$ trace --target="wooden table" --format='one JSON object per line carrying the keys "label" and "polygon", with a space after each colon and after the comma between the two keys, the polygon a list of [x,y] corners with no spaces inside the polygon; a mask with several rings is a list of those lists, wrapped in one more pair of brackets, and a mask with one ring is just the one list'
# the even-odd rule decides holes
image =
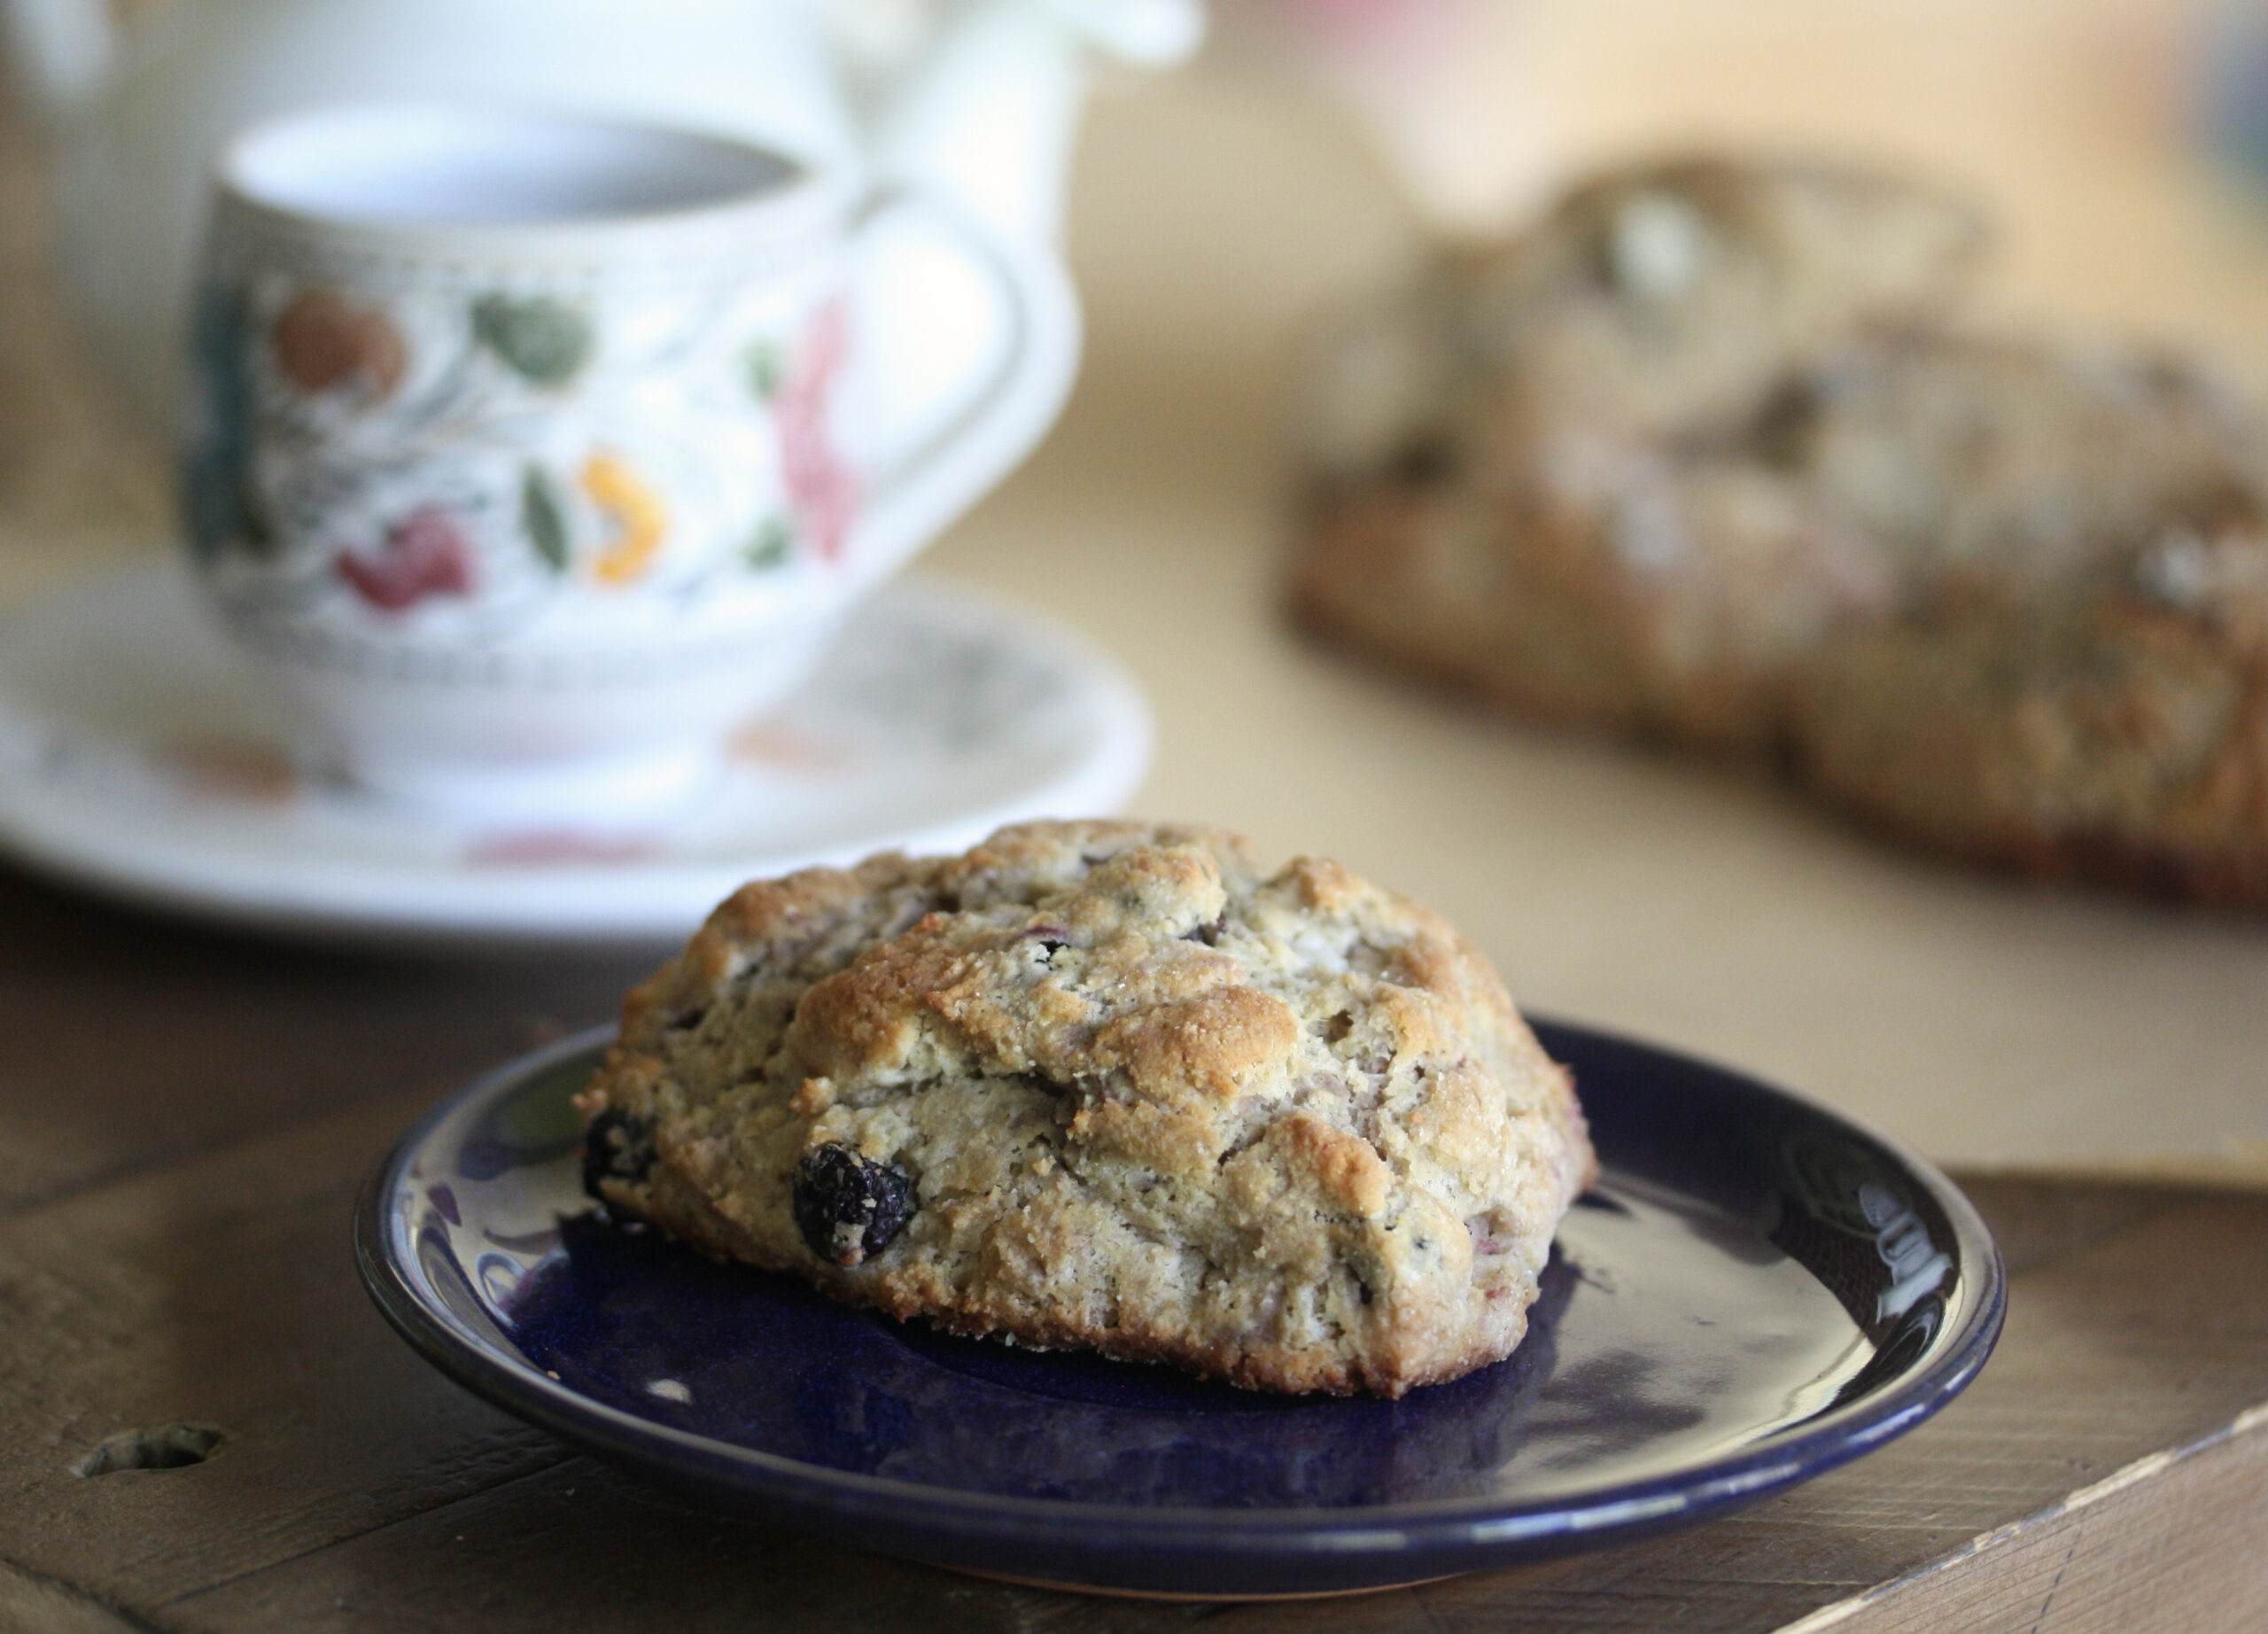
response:
{"label": "wooden table", "polygon": [[[2227,1630],[2262,1626],[2268,1591],[2268,1195],[2255,1192],[1993,1178],[1970,1180],[2016,1274],[2007,1338],[1980,1381],[1938,1420],[1880,1453],[1735,1517],[1649,1544],[1534,1568],[1357,1598],[1235,1607],[1103,1600],[979,1582],[712,1517],[602,1467],[476,1401],[428,1370],[383,1324],[358,1286],[346,1244],[349,1205],[361,1179],[419,1108],[503,1055],[607,1015],[629,969],[619,961],[458,966],[280,948],[113,911],[0,871],[0,1627],[39,1631],[478,1629],[1169,1630],[1201,1617],[1230,1630]],[[206,1462],[87,1476],[74,1472],[105,1440],[182,1423],[226,1436]]]}
{"label": "wooden table", "polygon": [[[0,1629],[1150,1630],[1213,1621],[1230,1630],[2233,1630],[2268,1622],[2268,930],[2108,897],[2033,891],[1876,848],[1759,783],[1597,744],[1526,733],[1381,681],[1297,642],[1274,618],[1286,412],[1303,325],[1409,255],[1411,219],[1349,133],[1285,94],[1201,76],[1107,101],[1084,152],[1073,245],[1094,323],[1087,376],[1058,437],[924,565],[1019,595],[1103,635],[1138,672],[1159,709],[1162,752],[1139,809],[1234,823],[1274,855],[1315,848],[1453,909],[1497,959],[1523,1001],[1720,1056],[1826,1096],[1959,1166],[2008,1251],[2016,1282],[2001,1353],[1942,1419],[1878,1455],[1729,1520],[1636,1548],[1364,1598],[1247,1607],[1115,1602],[990,1584],[716,1520],[596,1466],[448,1387],[386,1331],[353,1280],[346,1233],[353,1188],[419,1109],[502,1057],[607,1015],[642,961],[624,956],[470,963],[284,946],[116,910],[0,868]],[[1711,132],[1911,130],[1940,171],[1972,152],[2017,227],[1997,304],[2177,334],[2255,375],[2268,354],[2268,236],[2223,219],[2090,118],[2083,153],[2023,122],[2056,103],[2053,87],[1915,109],[1932,81],[1910,53],[1859,52],[1886,75],[1845,97],[1802,31],[1733,30],[1737,61],[1708,76],[1662,6],[1618,0],[1599,16],[1647,21],[1656,92],[1618,69],[1570,128],[1569,151],[1625,146],[1676,117]],[[159,545],[164,483],[92,406],[38,283],[35,173],[19,136],[0,130],[0,603]],[[73,1471],[106,1439],[178,1423],[225,1436],[206,1462],[89,1477]],[[1868,28],[1953,27],[1954,6],[1850,7]],[[1995,85],[2025,56],[1995,24]],[[2142,9],[2100,0],[2087,27]]]}

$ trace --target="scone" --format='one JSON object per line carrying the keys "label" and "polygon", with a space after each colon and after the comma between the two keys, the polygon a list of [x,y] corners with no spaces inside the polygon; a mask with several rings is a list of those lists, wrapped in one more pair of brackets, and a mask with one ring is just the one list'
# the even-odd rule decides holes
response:
{"label": "scone", "polygon": [[[1594,183],[1495,255],[1441,271],[1391,317],[1356,330],[1324,385],[1326,432],[1314,440],[1293,602],[1309,626],[1374,653],[1478,687],[1524,713],[1775,761],[1874,824],[1956,854],[2036,873],[2144,884],[2216,904],[2268,906],[2268,450],[2257,424],[2192,368],[2133,350],[1977,337],[1946,324],[1972,239],[1949,206],[1868,175],[1694,164],[1641,168]],[[1882,255],[1872,282],[1853,276],[1853,245]],[[1815,224],[1842,220],[1847,244]]]}
{"label": "scone", "polygon": [[1557,1220],[1596,1171],[1573,1086],[1523,1024],[1484,957],[1437,915],[1325,861],[1303,858],[1263,878],[1236,836],[1204,828],[1088,821],[1014,826],[958,858],[889,856],[747,885],[719,906],[685,951],[629,996],[620,1039],[582,1096],[588,1185],[604,1202],[712,1253],[804,1275],[836,1297],[964,1333],[1169,1363],[1254,1389],[1396,1395],[1503,1358],[1520,1342]]}
{"label": "scone", "polygon": [[1426,279],[1340,337],[1309,395],[1307,508],[1292,582],[1295,606],[1310,625],[1395,659],[1479,687],[1528,714],[1714,747],[1767,750],[1775,734],[1769,691],[1826,626],[1892,600],[1894,577],[1874,542],[1827,517],[1779,458],[1791,425],[1813,403],[1794,384],[1853,340],[1901,338],[1942,315],[1970,277],[1984,234],[1959,203],[1872,173],[1807,165],[1758,166],[1696,160],[1637,166],[1579,187],[1536,226],[1496,250],[1445,260]]}

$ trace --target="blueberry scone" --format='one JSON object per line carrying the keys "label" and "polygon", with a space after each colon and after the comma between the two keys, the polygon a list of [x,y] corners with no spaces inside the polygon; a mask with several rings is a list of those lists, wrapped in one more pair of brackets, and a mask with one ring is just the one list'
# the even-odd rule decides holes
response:
{"label": "blueberry scone", "polygon": [[619,1040],[582,1095],[587,1184],[612,1210],[649,1221],[710,1252],[804,1275],[835,1297],[959,1332],[1172,1364],[1251,1388],[1395,1396],[1503,1358],[1520,1342],[1557,1221],[1596,1171],[1573,1085],[1521,1022],[1484,956],[1436,914],[1322,860],[1302,858],[1264,877],[1235,836],[1197,827],[1090,821],[1014,826],[957,858],[886,856],[747,885],[719,906],[686,949],[629,996]]}

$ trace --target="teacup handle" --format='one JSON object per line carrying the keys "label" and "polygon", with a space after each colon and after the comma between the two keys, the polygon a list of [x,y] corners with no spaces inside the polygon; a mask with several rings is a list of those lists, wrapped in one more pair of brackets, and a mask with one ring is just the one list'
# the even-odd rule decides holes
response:
{"label": "teacup handle", "polygon": [[[870,258],[885,230],[904,219],[928,215],[959,260],[962,276],[972,270],[992,286],[1005,334],[972,379],[961,380],[933,421],[901,431],[877,466],[862,472],[864,492],[842,556],[852,580],[869,583],[894,571],[975,503],[1040,441],[1062,409],[1076,375],[1082,342],[1076,295],[1052,252],[995,232],[933,194],[888,188],[866,206],[858,228],[853,259]],[[889,365],[854,361],[867,392],[876,389],[875,371]],[[859,317],[867,333],[889,315],[867,311]],[[888,298],[917,305],[921,290],[915,286]]]}

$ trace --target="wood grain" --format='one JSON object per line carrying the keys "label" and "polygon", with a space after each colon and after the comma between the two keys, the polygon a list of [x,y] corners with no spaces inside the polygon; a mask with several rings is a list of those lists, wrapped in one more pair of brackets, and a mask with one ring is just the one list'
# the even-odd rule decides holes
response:
{"label": "wood grain", "polygon": [[[2255,1490],[2260,1432],[2226,1428],[2268,1397],[2268,1196],[1980,1179],[1971,1187],[1988,1217],[2023,1256],[2001,1351],[1969,1394],[1930,1425],[1867,1459],[1713,1526],[1596,1555],[1355,1599],[1271,1606],[1196,1606],[1104,1599],[996,1583],[808,1543],[777,1529],[716,1517],[592,1462],[475,1402],[425,1368],[369,1310],[347,1260],[345,1225],[353,1189],[425,1095],[386,1095],[23,1211],[0,1225],[0,1409],[15,1432],[0,1454],[0,1610],[27,1628],[545,1630],[556,1627],[780,1630],[957,1628],[1124,1634],[1215,1622],[1233,1630],[1774,1630],[1833,1606],[1852,1628],[1930,1628],[1934,1607],[2039,1609],[2054,1559],[2069,1629],[2132,1627],[2117,1584],[2137,1578],[2137,1537],[2182,1539],[2202,1561],[2256,1559],[2256,1503],[2217,1533],[2194,1519]],[[87,1479],[70,1473],[84,1449],[116,1429],[175,1420],[217,1423],[233,1438],[203,1465]],[[2163,1451],[2180,1454],[2090,1504],[2070,1495]],[[2202,1566],[2181,1575],[2201,1607],[2244,1604],[2205,1593]],[[2132,1504],[2150,1523],[2103,1525]]]}
{"label": "wood grain", "polygon": [[[0,1558],[144,1616],[171,1598],[433,1509],[565,1460],[568,1450],[444,1385],[383,1326],[357,1283],[347,1241],[348,1209],[358,1180],[430,1096],[396,1094],[0,1221],[0,1417],[11,1432],[0,1447]],[[216,1424],[230,1437],[208,1461],[190,1467],[81,1477],[73,1467],[93,1444],[117,1432],[177,1421]]]}
{"label": "wood grain", "polygon": [[144,1627],[82,1592],[12,1566],[0,1565],[0,1630],[37,1631],[41,1634],[136,1634]]}
{"label": "wood grain", "polygon": [[435,1097],[501,1060],[617,1014],[621,992],[651,961],[612,957],[488,961],[350,953],[222,934],[69,894],[0,864],[0,1213],[346,1103],[413,1085]]}
{"label": "wood grain", "polygon": [[1856,1599],[1821,1607],[1784,1634],[1930,1634],[1950,1629],[1992,1634],[2062,1634],[2088,1630],[2231,1630],[2268,1626],[2268,1412],[2255,1411],[2223,1433],[2182,1452],[2154,1455],[2068,1498],[2055,1508],[1979,1538],[1972,1548]]}

